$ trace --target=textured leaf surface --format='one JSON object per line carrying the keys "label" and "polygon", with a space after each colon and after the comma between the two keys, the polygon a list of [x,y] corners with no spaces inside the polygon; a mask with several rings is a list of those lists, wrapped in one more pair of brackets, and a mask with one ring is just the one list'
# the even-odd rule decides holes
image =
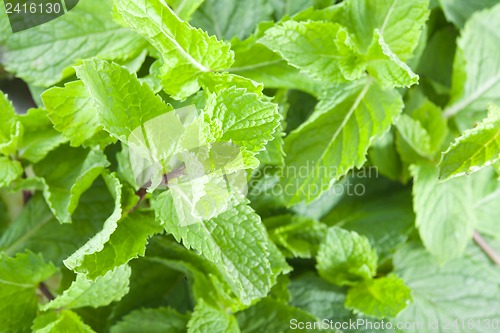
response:
{"label": "textured leaf surface", "polygon": [[99,307],[104,306],[121,299],[124,295],[128,293],[129,278],[131,273],[130,267],[126,265],[122,265],[102,276],[94,280],[87,279],[84,275],[78,274],[75,281],[60,295],[53,300],[46,304],[40,306],[40,310],[45,311],[51,309],[57,309],[61,308],[70,309],[90,306],[91,307]]}
{"label": "textured leaf surface", "polygon": [[466,131],[451,144],[447,151],[443,153],[442,158],[439,164],[440,170],[439,175],[441,179],[445,179],[475,172],[497,161],[500,157],[500,108],[492,105],[489,109],[489,116],[474,128]]}
{"label": "textured leaf surface", "polygon": [[495,103],[500,106],[500,36],[498,32],[500,29],[500,21],[497,19],[500,14],[500,5],[474,15],[466,25],[460,37],[457,42],[457,53],[454,65],[451,99],[445,111],[445,116],[451,116],[463,111],[467,111],[471,112],[484,110],[489,103]]}
{"label": "textured leaf surface", "polygon": [[36,318],[37,319],[33,322],[32,331],[35,333],[63,333],[67,332],[84,333],[91,333],[95,332],[90,326],[86,325],[78,315],[71,311],[67,310],[63,310],[59,312],[51,312],[45,313]]}
{"label": "textured leaf surface", "polygon": [[326,237],[320,246],[317,257],[317,268],[321,277],[330,282],[337,285],[352,285],[362,281],[371,280],[376,273],[377,265],[377,255],[375,250],[371,248],[370,244],[367,238],[356,233],[347,231],[337,227],[333,227],[328,230]]}
{"label": "textured leaf surface", "polygon": [[499,3],[497,0],[485,0],[467,1],[445,0],[439,0],[442,8],[447,19],[455,24],[459,28],[463,28],[467,20],[476,12],[493,6]]}
{"label": "textured leaf surface", "polygon": [[182,333],[186,331],[186,327],[189,319],[188,315],[178,313],[178,312],[170,308],[156,308],[154,309],[141,309],[132,312],[126,316],[117,324],[112,327],[110,331],[112,333],[133,333],[137,332],[162,333],[168,332],[169,333]]}
{"label": "textured leaf surface", "polygon": [[304,22],[286,21],[266,31],[264,37],[258,41],[280,55],[291,65],[318,79],[328,82],[332,82],[357,79],[363,75],[366,68],[366,64],[358,53],[347,30],[338,24],[327,22],[316,22],[312,21]]}
{"label": "textured leaf surface", "polygon": [[375,318],[394,318],[411,302],[411,291],[404,283],[404,281],[394,275],[390,276],[379,278],[365,282],[355,286],[348,291],[345,303],[346,307]]}
{"label": "textured leaf surface", "polygon": [[22,136],[23,130],[21,123],[17,119],[16,114],[14,108],[12,104],[4,93],[0,91],[0,153],[7,155],[11,154],[15,152],[19,143],[20,137]]}
{"label": "textured leaf surface", "polygon": [[413,194],[414,198],[414,208],[416,215],[416,225],[419,230],[420,236],[426,248],[442,262],[461,256],[473,234],[473,230],[477,222],[473,209],[473,200],[470,183],[467,178],[458,178],[442,183],[438,183],[438,170],[432,165],[422,164],[424,165],[413,165],[410,170],[414,178]]}
{"label": "textured leaf surface", "polygon": [[[500,277],[499,267],[494,267],[478,248],[470,245],[462,259],[455,259],[443,266],[439,265],[421,246],[411,244],[396,253],[394,260],[394,265],[397,273],[412,290],[413,301],[395,320],[399,322],[409,321],[422,323],[423,327],[434,325],[437,320],[441,323],[434,331],[440,333],[451,331],[459,333],[495,333],[498,329],[483,323],[492,322],[500,316],[500,310],[497,305],[500,294],[500,288],[497,282]],[[412,327],[406,331],[410,333],[417,333],[422,332],[422,328]],[[458,317],[460,324],[454,327],[454,322]],[[462,319],[466,325],[461,325]]]}
{"label": "textured leaf surface", "polygon": [[14,257],[8,257],[2,253],[0,256],[0,319],[2,323],[2,329],[6,332],[27,332],[36,314],[37,304],[37,297],[35,293],[38,283],[42,282],[52,276],[57,271],[54,265],[46,263],[41,255],[36,255],[30,252],[19,253]]}
{"label": "textured leaf surface", "polygon": [[192,27],[186,22],[180,20],[170,8],[161,0],[156,0],[145,2],[133,2],[120,0],[115,2],[118,11],[126,22],[148,40],[160,53],[164,63],[161,71],[163,88],[169,94],[179,99],[183,99],[195,93],[199,88],[197,80],[202,73],[224,70],[230,67],[233,61],[233,55],[229,46],[213,37],[209,37],[207,33]]}
{"label": "textured leaf surface", "polygon": [[214,308],[207,304],[203,300],[199,300],[195,307],[187,326],[187,333],[208,333],[215,332],[236,333],[240,332],[236,318],[231,314],[226,312],[221,309]]}
{"label": "textured leaf surface", "polygon": [[9,158],[4,156],[0,156],[0,187],[5,187],[9,185],[13,181],[20,177],[23,172],[22,164],[17,161],[12,160]]}
{"label": "textured leaf surface", "polygon": [[172,206],[172,199],[169,192],[164,192],[157,199],[153,206],[158,218],[164,223],[166,231],[173,234],[178,241],[182,240],[183,244],[188,248],[192,248],[203,254],[207,259],[215,264],[217,268],[226,279],[233,290],[240,298],[243,303],[248,304],[253,299],[265,296],[270,288],[271,269],[268,257],[267,242],[267,236],[261,223],[260,218],[250,207],[243,203],[239,204],[210,220],[184,226],[178,224],[177,214]]}
{"label": "textured leaf surface", "polygon": [[[361,167],[366,160],[365,156],[372,141],[386,132],[393,120],[402,109],[402,99],[396,91],[383,91],[373,80],[369,79],[342,85],[333,90],[329,96],[318,104],[312,116],[298,128],[290,133],[285,139],[286,169],[296,173],[283,176],[290,177],[285,185],[285,195],[289,205],[305,200],[311,201],[324,191],[328,189],[332,183],[354,167]],[[298,170],[302,170],[299,175]]]}
{"label": "textured leaf surface", "polygon": [[120,59],[124,60],[137,54],[145,47],[144,41],[137,35],[128,29],[120,26],[114,22],[111,14],[112,0],[87,0],[81,2],[72,10],[62,17],[25,31],[12,34],[7,37],[2,58],[2,62],[8,70],[32,84],[47,87],[74,73],[71,67],[82,59],[94,56],[98,56],[108,59]]}

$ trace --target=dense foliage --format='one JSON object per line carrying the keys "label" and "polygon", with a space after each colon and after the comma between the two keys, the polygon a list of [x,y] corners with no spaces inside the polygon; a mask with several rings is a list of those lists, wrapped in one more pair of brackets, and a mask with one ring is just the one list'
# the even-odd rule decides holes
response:
{"label": "dense foliage", "polygon": [[495,0],[309,0],[82,0],[69,12],[37,27],[13,33],[2,0],[0,4],[0,74],[5,81],[15,76],[26,82],[38,107],[17,113],[8,95],[0,92],[0,332],[281,332],[300,331],[389,332],[500,332],[500,259],[500,224],[497,215],[500,201],[500,4]]}

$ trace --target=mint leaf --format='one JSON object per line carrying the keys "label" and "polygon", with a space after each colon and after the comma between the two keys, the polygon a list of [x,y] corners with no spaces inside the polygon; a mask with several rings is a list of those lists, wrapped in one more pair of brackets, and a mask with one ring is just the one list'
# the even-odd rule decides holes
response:
{"label": "mint leaf", "polygon": [[364,281],[371,280],[376,273],[377,265],[377,255],[375,250],[371,248],[370,244],[367,238],[356,233],[347,231],[337,227],[333,227],[328,229],[326,237],[321,244],[317,256],[317,268],[321,277],[330,282],[337,285],[352,285]]}
{"label": "mint leaf", "polygon": [[156,308],[154,309],[140,309],[132,312],[126,316],[117,324],[111,327],[110,332],[113,333],[133,333],[138,331],[154,333],[162,333],[166,332],[173,333],[180,333],[185,332],[189,317],[188,315],[179,313],[173,309],[169,308]]}
{"label": "mint leaf", "polygon": [[452,143],[449,147],[443,154],[439,164],[440,170],[439,175],[441,179],[445,179],[475,172],[497,161],[500,157],[500,108],[494,105],[490,105],[488,117],[474,128],[466,131]]}
{"label": "mint leaf", "polygon": [[166,231],[173,234],[178,241],[182,241],[187,248],[192,248],[198,251],[215,264],[220,273],[224,276],[234,292],[244,304],[248,304],[254,299],[265,296],[271,287],[270,279],[271,269],[268,257],[269,253],[267,249],[267,236],[259,217],[247,204],[241,203],[231,208],[210,220],[187,225],[180,225],[173,205],[172,198],[169,192],[164,192],[157,198],[153,204],[157,217],[165,226]]}
{"label": "mint leaf", "polygon": [[179,18],[186,21],[190,20],[192,16],[202,4],[203,4],[205,0],[166,0],[166,2],[174,11]]}
{"label": "mint leaf", "polygon": [[[77,259],[78,255],[74,255],[65,261],[66,266],[76,272],[84,274],[90,279],[94,279],[112,269],[126,263],[130,260],[144,255],[147,242],[149,237],[163,230],[155,221],[153,212],[135,212],[119,221],[116,228],[100,251],[89,254]],[[78,266],[74,266],[76,261]]]}
{"label": "mint leaf", "polygon": [[8,99],[6,95],[0,92],[0,153],[1,153],[7,156],[15,152],[18,146],[23,130],[21,123],[19,122],[12,104]]}
{"label": "mint leaf", "polygon": [[12,160],[9,158],[4,156],[0,156],[0,187],[7,187],[12,182],[18,178],[23,174],[23,169],[21,164],[17,161]]}
{"label": "mint leaf", "polygon": [[187,326],[187,333],[205,333],[216,332],[239,333],[240,331],[235,317],[221,309],[214,308],[207,304],[201,299],[200,299],[196,305]]}
{"label": "mint leaf", "polygon": [[363,75],[366,68],[366,64],[358,53],[353,41],[347,30],[338,24],[329,22],[315,22],[311,21],[305,22],[286,21],[266,31],[264,37],[258,41],[280,55],[291,65],[316,78],[328,82],[333,82],[358,79]]}
{"label": "mint leaf", "polygon": [[92,307],[99,307],[107,305],[114,301],[120,300],[128,291],[129,278],[131,273],[130,267],[126,265],[121,265],[94,280],[88,279],[79,273],[71,286],[53,300],[46,304],[40,305],[40,309],[43,311],[62,308],[71,309],[89,306]]}
{"label": "mint leaf", "polygon": [[343,13],[342,22],[354,36],[362,52],[367,51],[372,42],[375,29],[378,29],[380,34],[389,48],[401,61],[405,62],[411,57],[418,43],[423,26],[429,15],[428,4],[429,0],[413,0],[409,1],[391,0],[383,0],[378,2],[374,2],[369,0],[352,0],[345,3],[345,13]]}
{"label": "mint leaf", "polygon": [[41,97],[46,108],[47,108],[48,116],[56,129],[63,134],[63,136],[70,140],[70,145],[76,147],[85,144],[91,143],[93,137],[100,133],[101,127],[94,108],[92,99],[88,92],[85,88],[82,81],[74,81],[66,84],[63,88],[59,87],[52,88],[44,92]]}
{"label": "mint leaf", "polygon": [[[104,170],[109,164],[103,152],[95,149],[91,150],[87,150],[80,148],[70,148],[66,146],[63,146],[50,153],[47,158],[36,164],[33,169],[36,175],[43,178],[44,187],[43,192],[45,198],[52,212],[61,223],[70,223],[72,214],[77,207],[80,196],[91,186],[94,181]],[[52,161],[67,161],[54,166]]]}
{"label": "mint leaf", "polygon": [[370,316],[377,318],[394,318],[411,302],[411,290],[405,285],[403,280],[394,275],[389,276],[366,281],[351,288],[347,293],[345,304],[346,307]]}
{"label": "mint leaf", "polygon": [[421,238],[426,248],[442,262],[446,262],[450,260],[461,256],[473,234],[473,230],[477,222],[473,209],[473,201],[470,182],[465,178],[458,178],[442,183],[438,183],[438,171],[433,165],[423,164],[421,165],[414,165],[410,168],[414,181],[413,193],[414,199],[414,208],[416,215],[416,224]]}
{"label": "mint leaf", "polygon": [[224,70],[230,67],[233,61],[233,55],[228,45],[207,34],[201,30],[191,27],[187,22],[180,20],[172,10],[160,0],[156,0],[142,3],[118,0],[115,4],[118,11],[129,25],[148,40],[162,55],[163,65],[161,69],[162,83],[165,91],[177,99],[184,99],[199,90],[198,79],[203,73]]}
{"label": "mint leaf", "polygon": [[[457,42],[457,52],[454,63],[452,88],[450,101],[444,112],[445,116],[450,117],[462,111],[483,111],[489,103],[493,103],[500,104],[499,96],[500,86],[500,67],[498,59],[498,47],[500,38],[496,32],[494,25],[490,26],[487,22],[499,23],[495,19],[500,14],[500,6],[497,6],[474,15],[465,27],[460,37]],[[484,57],[485,53],[490,56]]]}
{"label": "mint leaf", "polygon": [[63,310],[59,312],[53,312],[45,313],[36,318],[37,319],[33,322],[32,331],[36,333],[46,333],[50,332],[59,333],[67,332],[90,333],[94,332],[91,327],[85,324],[78,315],[71,311],[67,310]]}
{"label": "mint leaf", "polygon": [[[33,85],[47,87],[58,82],[74,73],[72,68],[79,60],[94,56],[98,56],[106,59],[119,59],[124,60],[132,57],[141,52],[145,45],[144,41],[137,35],[126,28],[121,27],[112,20],[112,0],[87,0],[81,2],[71,11],[59,18],[28,30],[12,34],[6,38],[2,60],[6,68]],[[35,60],[37,66],[33,65]]]}
{"label": "mint leaf", "polygon": [[37,305],[37,297],[35,292],[38,284],[55,274],[57,270],[52,263],[46,263],[41,255],[36,255],[31,252],[18,253],[15,257],[7,257],[4,253],[0,254],[0,319],[2,323],[2,329],[7,332],[28,331],[32,321],[36,315]]}
{"label": "mint leaf", "polygon": [[319,103],[311,117],[298,128],[290,133],[285,139],[285,149],[287,170],[292,170],[297,175],[297,170],[308,170],[300,174],[308,176],[291,177],[283,180],[288,206],[304,200],[308,203],[328,189],[333,182],[345,174],[353,167],[361,167],[366,160],[366,154],[372,141],[386,132],[394,118],[398,115],[402,108],[401,98],[396,91],[383,91],[371,78],[341,85],[331,92],[328,97]]}
{"label": "mint leaf", "polygon": [[498,3],[496,0],[478,0],[471,2],[465,1],[443,0],[439,0],[440,4],[447,19],[455,24],[459,28],[463,28],[468,19],[476,12],[487,8],[492,7]]}
{"label": "mint leaf", "polygon": [[[496,282],[500,276],[498,268],[491,265],[488,259],[474,246],[468,246],[464,258],[452,260],[445,265],[441,265],[420,246],[410,243],[404,248],[397,252],[394,258],[394,265],[397,273],[412,290],[413,301],[395,320],[399,322],[404,322],[408,320],[422,323],[423,327],[432,327],[434,331],[440,333],[448,331],[447,326],[455,332],[460,333],[476,332],[487,333],[494,333],[496,329],[480,323],[492,320],[500,315],[499,310],[496,305],[500,292],[500,288]],[[413,327],[406,330],[411,333],[422,332],[421,328]],[[436,325],[438,321],[445,324]],[[462,319],[466,325],[461,325]],[[455,322],[459,317],[460,321]]]}

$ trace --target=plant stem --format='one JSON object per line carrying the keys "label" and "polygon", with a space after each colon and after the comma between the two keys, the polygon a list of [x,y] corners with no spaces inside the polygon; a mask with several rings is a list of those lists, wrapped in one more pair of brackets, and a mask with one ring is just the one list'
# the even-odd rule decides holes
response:
{"label": "plant stem", "polygon": [[500,266],[500,257],[496,252],[477,231],[474,231],[473,239],[477,244],[485,253],[496,265]]}
{"label": "plant stem", "polygon": [[38,287],[38,288],[42,294],[47,300],[51,301],[55,298],[49,290],[45,283],[41,282]]}

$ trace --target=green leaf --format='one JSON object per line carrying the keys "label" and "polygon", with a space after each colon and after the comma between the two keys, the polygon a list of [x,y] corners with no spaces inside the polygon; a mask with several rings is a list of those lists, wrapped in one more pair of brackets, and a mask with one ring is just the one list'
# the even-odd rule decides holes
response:
{"label": "green leaf", "polygon": [[288,256],[303,258],[310,258],[316,255],[319,245],[325,237],[327,232],[327,226],[316,220],[305,217],[288,215],[282,215],[263,220],[269,233],[271,239],[277,245],[283,249]]}
{"label": "green leaf", "polygon": [[234,37],[241,39],[248,37],[255,29],[259,22],[271,20],[272,8],[268,1],[264,0],[256,0],[243,2],[236,0],[205,0],[202,6],[194,13],[191,24],[206,31],[211,35],[215,35],[220,39],[230,40]]}
{"label": "green leaf", "polygon": [[333,82],[358,79],[363,76],[366,66],[364,59],[360,56],[347,30],[338,24],[329,22],[317,22],[313,21],[297,22],[289,20],[266,31],[264,37],[258,41],[280,55],[291,65],[315,78],[328,82]]}
{"label": "green leaf", "polygon": [[95,331],[92,328],[85,324],[79,316],[73,312],[68,310],[63,310],[59,312],[53,312],[45,313],[37,317],[33,323],[32,330],[35,333],[63,333],[67,332],[84,333],[92,333]]}
{"label": "green leaf", "polygon": [[345,13],[341,20],[342,22],[354,36],[362,52],[367,51],[372,42],[375,30],[378,29],[380,34],[384,39],[389,49],[403,62],[407,61],[412,55],[419,41],[421,31],[429,15],[428,4],[429,6],[429,0],[411,0],[407,1],[397,0],[383,0],[379,1],[363,0],[353,0],[345,2]]}
{"label": "green leaf", "polygon": [[366,281],[351,288],[347,293],[345,304],[346,307],[370,316],[377,318],[394,318],[411,302],[411,291],[405,284],[403,280],[394,275],[389,276]]}
{"label": "green leaf", "polygon": [[38,253],[42,253],[44,257],[58,266],[62,265],[62,261],[79,248],[101,229],[103,222],[113,212],[114,200],[109,193],[102,179],[98,179],[87,192],[82,195],[79,206],[74,212],[71,224],[60,224],[49,209],[41,193],[35,194],[28,202],[20,214],[0,236],[0,250],[7,254],[12,255],[25,249]]}
{"label": "green leaf", "polygon": [[126,216],[118,222],[116,228],[100,251],[80,257],[80,253],[73,255],[64,262],[66,266],[76,272],[84,274],[90,279],[94,279],[99,276],[116,267],[126,263],[133,259],[144,255],[147,243],[149,238],[162,230],[161,226],[155,221],[153,212],[136,212]]}
{"label": "green leaf", "polygon": [[112,0],[86,0],[80,2],[76,7],[62,17],[30,29],[9,35],[6,40],[2,61],[8,71],[15,73],[29,83],[34,85],[48,87],[75,73],[72,68],[79,60],[94,56],[98,56],[105,59],[125,60],[133,57],[142,51],[146,43],[136,34],[114,22],[112,15]]}
{"label": "green leaf", "polygon": [[394,321],[401,322],[412,322],[421,323],[420,326],[411,327],[404,331],[411,333],[419,333],[431,327],[434,332],[441,333],[447,332],[466,333],[474,332],[481,333],[495,333],[498,329],[484,323],[493,322],[500,314],[500,310],[497,305],[500,294],[500,287],[498,283],[500,276],[500,270],[492,265],[479,248],[470,245],[465,254],[464,258],[452,260],[444,266],[435,261],[422,247],[415,244],[409,244],[394,255],[394,265],[397,273],[412,291],[413,301]]}
{"label": "green leaf", "polygon": [[0,254],[0,319],[2,323],[2,331],[7,332],[27,332],[36,314],[38,300],[36,294],[37,285],[50,277],[58,271],[53,264],[44,262],[42,255],[36,255],[30,252],[19,253],[14,257],[7,257],[4,253]]}
{"label": "green leaf", "polygon": [[418,83],[419,76],[412,71],[409,66],[399,59],[397,55],[389,48],[379,30],[377,29],[374,34],[374,40],[368,51],[368,59],[367,70],[370,75],[379,83],[382,88],[397,87],[408,87]]}
{"label": "green leaf", "polygon": [[176,211],[173,206],[173,200],[169,192],[164,192],[152,203],[158,218],[165,224],[166,231],[173,234],[178,241],[182,241],[187,248],[192,248],[198,251],[210,261],[214,263],[231,287],[234,292],[244,304],[249,304],[252,300],[266,296],[271,287],[271,269],[268,257],[269,253],[267,249],[267,235],[258,215],[245,203],[241,203],[231,208],[210,220],[187,225],[179,224]]}
{"label": "green leaf", "polygon": [[317,257],[317,268],[321,277],[330,282],[337,285],[352,285],[364,281],[371,280],[376,273],[377,265],[377,255],[375,250],[371,246],[367,238],[352,231],[350,232],[337,227],[333,227],[328,229],[326,237],[320,245]]}
{"label": "green leaf", "polygon": [[[70,223],[72,214],[77,207],[80,196],[91,186],[94,181],[104,170],[109,164],[103,152],[95,149],[91,150],[87,150],[80,148],[70,148],[66,146],[62,146],[52,152],[43,160],[35,165],[33,169],[36,175],[43,178],[44,187],[43,192],[45,198],[52,212],[61,223]],[[54,165],[54,160],[59,162]]]}
{"label": "green leaf", "polygon": [[446,179],[472,173],[496,162],[500,157],[500,108],[494,105],[490,105],[488,117],[474,128],[466,131],[452,143],[446,151],[442,155],[441,161],[439,163],[439,175],[440,179]]}
{"label": "green leaf", "polygon": [[500,37],[497,32],[500,25],[498,18],[500,14],[500,4],[490,9],[481,12],[475,15],[469,20],[457,42],[457,53],[454,64],[452,90],[450,101],[444,112],[445,116],[449,117],[461,112],[483,111],[490,102],[500,105],[500,64]]}
{"label": "green leaf", "polygon": [[52,309],[58,309],[60,308],[71,309],[90,306],[94,308],[104,306],[121,299],[128,292],[129,279],[131,272],[129,265],[123,265],[117,267],[103,276],[101,276],[94,280],[87,279],[84,275],[78,274],[75,281],[71,285],[71,286],[53,300],[48,303],[39,306],[42,311],[46,311]]}
{"label": "green leaf", "polygon": [[8,99],[6,95],[0,92],[0,153],[7,156],[14,153],[16,151],[23,133],[23,129],[21,124],[18,120],[16,113],[12,104]]}
{"label": "green leaf", "polygon": [[328,189],[334,181],[344,175],[353,167],[361,167],[366,160],[366,155],[371,142],[388,131],[393,120],[399,113],[403,107],[400,95],[395,90],[383,91],[373,80],[369,79],[342,85],[331,91],[328,97],[320,102],[309,119],[285,138],[285,147],[287,171],[283,184],[288,206],[304,200],[308,203]]}
{"label": "green leaf", "polygon": [[[102,128],[100,124],[97,112],[93,106],[93,100],[84,86],[82,81],[75,81],[66,83],[64,87],[54,87],[44,92],[41,96],[44,104],[47,109],[48,116],[56,129],[63,134],[63,136],[70,140],[70,144],[75,147],[95,142],[95,136],[99,134],[103,136],[100,132]],[[106,141],[110,141],[109,137]]]}
{"label": "green leaf", "polygon": [[39,109],[31,109],[25,114],[19,116],[19,120],[23,127],[24,131],[22,138],[22,142],[18,148],[18,156],[35,164],[45,158],[48,154],[59,146],[68,140],[59,134],[53,127],[53,125],[49,119],[45,110]]}
{"label": "green leaf", "polygon": [[281,118],[276,104],[266,101],[257,94],[250,92],[246,89],[242,88],[231,87],[223,90],[216,94],[211,94],[208,98],[205,110],[206,120],[209,124],[211,133],[215,140],[226,142],[230,141],[239,146],[254,154],[264,149],[265,144],[269,141],[273,140],[273,135],[280,123]]}
{"label": "green leaf", "polygon": [[445,0],[439,0],[442,8],[447,19],[455,24],[459,29],[463,28],[468,19],[476,12],[492,7],[497,4],[498,4],[498,0],[483,0],[467,1]]}
{"label": "green leaf", "polygon": [[20,162],[16,161],[4,156],[0,156],[0,187],[5,187],[9,186],[11,182],[12,182],[18,178],[23,174],[23,168]]}
{"label": "green leaf", "polygon": [[166,0],[166,2],[174,11],[179,18],[185,21],[189,21],[193,15],[204,2],[206,0]]}
{"label": "green leaf", "polygon": [[237,314],[238,322],[241,328],[241,333],[257,333],[269,331],[269,332],[282,333],[293,331],[298,328],[297,324],[300,322],[303,323],[317,324],[319,320],[312,315],[299,309],[288,305],[280,301],[275,300],[271,298],[265,298],[250,308]]}
{"label": "green leaf", "polygon": [[472,236],[476,221],[476,217],[473,210],[473,201],[469,179],[465,178],[458,178],[442,183],[438,183],[438,169],[431,164],[412,165],[410,169],[414,180],[413,192],[414,200],[414,208],[416,215],[416,225],[419,230],[420,236],[426,248],[442,262],[461,256]]}
{"label": "green leaf", "polygon": [[192,27],[186,22],[179,19],[169,7],[159,0],[137,3],[123,0],[119,0],[114,2],[118,11],[129,25],[143,36],[161,53],[164,64],[161,70],[163,88],[168,94],[178,99],[184,99],[199,90],[198,79],[200,75],[213,71],[218,71],[228,69],[233,61],[233,55],[229,46],[203,31]]}
{"label": "green leaf", "polygon": [[398,139],[404,140],[404,143],[398,142],[398,150],[402,159],[406,162],[414,162],[413,157],[411,152],[407,151],[407,145],[412,150],[422,157],[432,159],[430,137],[419,121],[406,114],[401,114],[395,124],[398,130],[399,135]]}
{"label": "green leaf", "polygon": [[195,307],[187,326],[187,333],[209,333],[213,332],[230,333],[239,333],[240,331],[236,319],[233,315],[228,313],[223,310],[212,307],[206,303],[201,299],[199,299]]}
{"label": "green leaf", "polygon": [[189,319],[189,315],[179,313],[173,309],[169,308],[158,308],[154,309],[141,309],[133,311],[122,319],[119,323],[111,327],[110,333],[133,333],[137,332],[160,333],[182,333],[186,331],[186,327]]}

